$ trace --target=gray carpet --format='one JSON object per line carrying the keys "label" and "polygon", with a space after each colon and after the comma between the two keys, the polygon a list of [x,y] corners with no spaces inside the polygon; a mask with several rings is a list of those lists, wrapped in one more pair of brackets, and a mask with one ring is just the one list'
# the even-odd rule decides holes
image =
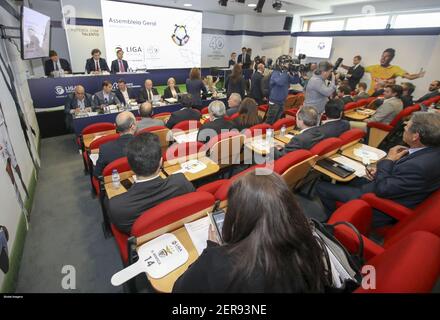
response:
{"label": "gray carpet", "polygon": [[[41,166],[31,218],[31,226],[26,239],[16,292],[21,293],[57,293],[64,292],[87,293],[122,292],[122,288],[111,286],[110,277],[123,266],[115,242],[113,238],[105,239],[101,228],[102,216],[98,200],[91,197],[89,177],[83,174],[83,163],[75,145],[73,134],[58,137],[43,139],[41,143]],[[61,268],[66,265],[74,266],[76,273],[76,290],[64,290],[61,285],[64,275]]]}

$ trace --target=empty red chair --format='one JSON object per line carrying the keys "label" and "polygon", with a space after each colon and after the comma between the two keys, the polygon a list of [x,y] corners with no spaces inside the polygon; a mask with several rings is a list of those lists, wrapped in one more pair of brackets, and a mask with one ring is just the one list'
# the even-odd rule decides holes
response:
{"label": "empty red chair", "polygon": [[284,118],[277,120],[272,126],[274,130],[275,131],[279,131],[284,126],[287,128],[292,129],[294,128],[296,124],[296,120],[291,118]]}
{"label": "empty red chair", "polygon": [[342,145],[342,140],[338,138],[327,138],[314,145],[310,150],[310,151],[313,155],[317,155],[319,157],[327,157],[337,152],[338,150]]}
{"label": "empty red chair", "polygon": [[344,111],[346,111],[358,108],[359,107],[357,102],[351,102],[344,105]]}
{"label": "empty red chair", "polygon": [[163,160],[165,161],[169,161],[171,160],[189,156],[190,155],[198,153],[201,148],[205,145],[201,142],[195,142],[175,143],[169,147],[163,154]]}
{"label": "empty red chair", "polygon": [[[163,202],[141,214],[132,226],[131,233],[132,236],[139,237],[164,227],[199,212],[204,210],[208,211],[214,205],[215,199],[212,194],[205,192],[192,192]],[[128,261],[128,252],[127,245],[128,235],[121,232],[112,224],[112,230],[118,245],[123,262],[126,265]]]}
{"label": "empty red chair", "polygon": [[173,127],[173,130],[180,130],[184,131],[193,130],[197,129],[201,127],[201,123],[199,121],[193,120],[186,120],[178,123]]}
{"label": "empty red chair", "polygon": [[366,133],[363,130],[355,128],[350,130],[349,130],[341,134],[339,137],[342,141],[342,147],[340,148],[344,149],[358,142],[365,137]]}

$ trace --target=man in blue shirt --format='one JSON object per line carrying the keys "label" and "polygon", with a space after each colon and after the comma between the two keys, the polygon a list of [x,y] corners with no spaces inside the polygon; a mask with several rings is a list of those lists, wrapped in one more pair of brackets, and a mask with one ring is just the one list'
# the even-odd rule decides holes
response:
{"label": "man in blue shirt", "polygon": [[272,73],[269,86],[270,86],[269,107],[266,119],[266,123],[272,124],[276,121],[281,117],[284,110],[284,104],[286,99],[288,95],[290,84],[296,84],[301,81],[297,73],[293,74],[288,71],[290,61],[292,61],[290,56],[282,56],[277,59],[277,63],[275,69]]}

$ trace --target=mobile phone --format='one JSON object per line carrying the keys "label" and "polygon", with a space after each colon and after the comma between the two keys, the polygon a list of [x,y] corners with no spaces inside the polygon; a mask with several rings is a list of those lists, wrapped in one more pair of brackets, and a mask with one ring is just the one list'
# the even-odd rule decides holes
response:
{"label": "mobile phone", "polygon": [[121,181],[121,185],[127,190],[134,184],[128,179],[123,180]]}
{"label": "mobile phone", "polygon": [[220,243],[223,243],[222,234],[222,230],[225,217],[225,211],[223,210],[218,210],[220,211],[213,212],[209,214],[210,219],[213,226],[217,235],[218,240],[219,238]]}

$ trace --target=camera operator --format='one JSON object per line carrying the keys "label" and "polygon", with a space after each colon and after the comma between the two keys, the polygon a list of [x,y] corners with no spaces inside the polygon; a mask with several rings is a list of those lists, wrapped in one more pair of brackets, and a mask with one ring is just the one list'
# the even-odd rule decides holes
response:
{"label": "camera operator", "polygon": [[[330,63],[326,61],[319,62],[319,64],[312,77],[308,82],[307,87],[305,91],[305,97],[304,106],[314,106],[318,111],[321,115],[324,112],[325,106],[328,101],[329,97],[334,93],[336,89],[335,78],[335,73],[333,67]],[[331,79],[329,84],[326,83],[326,80],[330,78]]]}
{"label": "camera operator", "polygon": [[293,72],[294,67],[290,56],[284,55],[278,58],[275,66],[270,78],[269,87],[270,85],[269,104],[269,108],[267,114],[266,123],[272,124],[279,119],[284,111],[284,104],[286,99],[288,95],[290,84],[298,84],[300,81],[299,75],[297,71]]}

